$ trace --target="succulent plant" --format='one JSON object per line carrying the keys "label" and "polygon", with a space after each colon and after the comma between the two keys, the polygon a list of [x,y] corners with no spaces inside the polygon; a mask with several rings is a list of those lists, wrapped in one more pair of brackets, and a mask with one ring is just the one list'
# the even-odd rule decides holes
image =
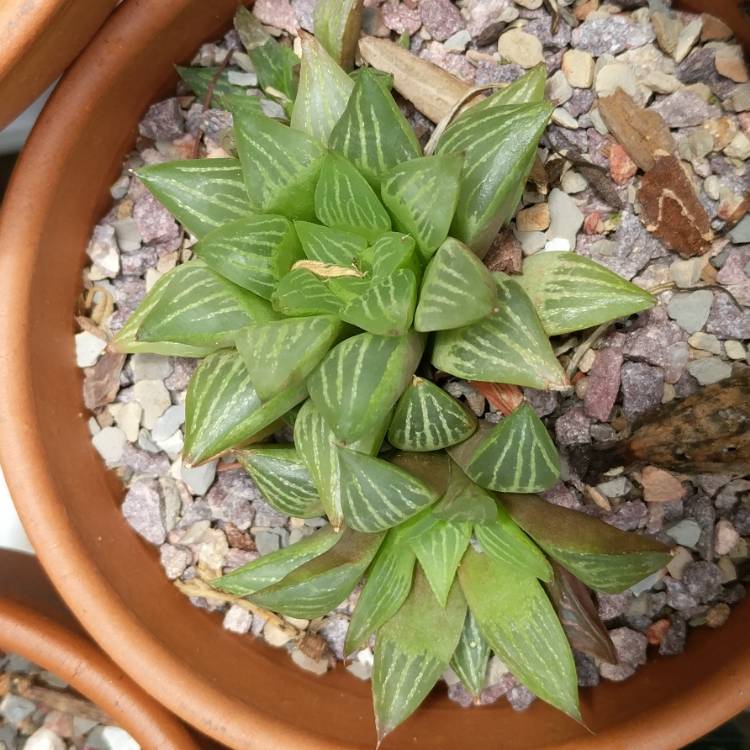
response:
{"label": "succulent plant", "polygon": [[[524,402],[495,424],[479,419],[439,385],[448,377],[560,391],[570,386],[548,337],[594,326],[650,307],[652,296],[591,261],[569,252],[542,252],[527,259],[520,277],[490,272],[481,258],[517,207],[552,108],[543,98],[545,70],[539,67],[456,116],[441,136],[435,155],[423,156],[419,142],[390,92],[390,79],[371,68],[347,74],[313,36],[304,36],[299,81],[293,52],[246,23],[243,34],[265,92],[285,105],[290,124],[265,115],[258,101],[232,90],[219,71],[182,70],[183,77],[201,96],[210,93],[232,111],[237,158],[198,159],[145,166],[137,175],[197,240],[192,258],[161,277],[114,340],[116,349],[202,358],[187,391],[184,465],[196,465],[232,452],[275,509],[295,517],[328,516],[330,526],[213,581],[214,586],[284,615],[312,619],[338,607],[364,578],[346,641],[347,653],[364,648],[375,634],[373,695],[380,738],[412,714],[450,664],[471,694],[481,694],[491,651],[535,694],[578,720],[577,679],[571,646],[610,660],[613,648],[588,599],[588,590],[620,592],[666,564],[668,549],[653,539],[619,531],[589,516],[549,504],[534,494],[554,485],[561,471],[555,446],[533,408]],[[341,62],[351,61],[351,45],[328,23],[329,49]],[[293,426],[293,444],[280,444],[272,438],[284,423]]]}

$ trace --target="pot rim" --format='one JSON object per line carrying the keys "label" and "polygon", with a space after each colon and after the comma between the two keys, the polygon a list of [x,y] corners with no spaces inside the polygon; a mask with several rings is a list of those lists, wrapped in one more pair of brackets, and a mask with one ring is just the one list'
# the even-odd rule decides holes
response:
{"label": "pot rim", "polygon": [[[236,748],[246,747],[250,730],[254,747],[265,750],[304,747],[308,750],[329,750],[353,747],[287,724],[207,684],[188,664],[182,662],[131,612],[80,542],[47,462],[40,435],[43,428],[28,373],[33,367],[28,332],[33,298],[35,247],[41,243],[43,217],[56,197],[49,187],[62,181],[59,152],[69,146],[70,135],[86,117],[86,102],[108,88],[108,82],[122,61],[112,46],[139,48],[155,23],[166,24],[189,6],[191,0],[125,0],[66,75],[45,108],[18,163],[0,215],[0,320],[5,321],[0,331],[0,450],[7,479],[26,529],[44,567],[73,612],[117,664],[164,705],[203,732]],[[701,685],[640,713],[635,720],[617,722],[598,738],[582,736],[545,746],[565,750],[601,747],[605,736],[608,750],[629,748],[636,737],[640,748],[678,748],[729,718],[747,705],[750,680],[750,649],[740,653],[730,669],[711,674]],[[239,716],[232,726],[214,717]],[[29,207],[29,195],[39,196],[39,204]],[[200,699],[200,706],[185,700],[185,695]]]}

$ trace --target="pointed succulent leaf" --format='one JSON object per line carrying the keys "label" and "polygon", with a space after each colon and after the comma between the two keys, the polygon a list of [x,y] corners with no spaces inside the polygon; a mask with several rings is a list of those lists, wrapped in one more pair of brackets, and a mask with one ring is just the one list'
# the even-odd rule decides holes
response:
{"label": "pointed succulent leaf", "polygon": [[399,451],[389,455],[388,460],[395,465],[403,469],[431,488],[437,497],[442,497],[449,485],[450,475],[450,461],[447,455],[441,452],[428,453],[403,452]]}
{"label": "pointed succulent leaf", "polygon": [[181,79],[202,103],[208,94],[209,87],[212,87],[212,97],[209,106],[222,105],[224,95],[233,95],[246,96],[246,88],[229,82],[228,72],[219,67],[191,67],[175,66],[177,72]]}
{"label": "pointed succulent leaf", "polygon": [[234,112],[234,131],[248,195],[252,207],[263,213],[278,213],[290,218],[311,219],[315,216],[313,195],[325,154],[323,145],[305,134],[262,115]]}
{"label": "pointed succulent leaf", "polygon": [[[512,83],[504,88],[496,91],[481,102],[471,108],[479,111],[502,106],[539,103],[543,102],[547,75],[547,71],[544,63],[536,66]],[[462,116],[456,118],[457,123]]]}
{"label": "pointed succulent leaf", "polygon": [[406,269],[411,270],[417,280],[421,279],[422,265],[415,241],[411,236],[395,232],[387,232],[382,235],[371,245],[359,253],[358,262],[363,271],[372,273],[373,277],[389,276],[399,270]]}
{"label": "pointed succulent leaf", "polygon": [[592,589],[609,593],[619,593],[667,565],[671,557],[670,548],[654,539],[637,534],[624,532],[593,517],[548,503],[534,495],[509,495],[499,496],[513,519],[545,552]]}
{"label": "pointed succulent leaf", "polygon": [[269,505],[280,512],[293,517],[302,518],[320,516],[324,512],[316,488],[308,469],[294,446],[272,444],[255,446],[236,453],[236,458],[252,478],[263,494]]}
{"label": "pointed succulent leaf", "polygon": [[324,161],[315,192],[315,212],[319,221],[330,227],[359,234],[371,242],[383,233],[391,229],[390,217],[367,181],[350,162],[335,153],[329,153]]}
{"label": "pointed succulent leaf", "polygon": [[249,9],[242,5],[239,5],[233,19],[233,24],[243,46],[247,52],[255,48],[262,46],[271,39],[270,35],[263,27],[260,21]]}
{"label": "pointed succulent leaf", "polygon": [[419,331],[439,331],[464,327],[486,318],[495,309],[498,298],[497,284],[489,270],[464,244],[450,237],[441,246],[430,261],[425,271],[415,315],[415,328]]}
{"label": "pointed succulent leaf", "polygon": [[290,123],[292,127],[301,130],[326,145],[332,129],[343,113],[355,83],[351,79],[332,58],[316,38],[304,33],[301,37],[302,43],[302,58],[299,87],[292,111]]}
{"label": "pointed succulent leaf", "polygon": [[236,284],[269,300],[277,284],[290,269],[293,263],[301,259],[303,255],[292,224],[282,216],[258,215],[223,225],[209,233],[195,246],[194,251],[210,268]]}
{"label": "pointed succulent leaf", "polygon": [[341,305],[340,299],[329,289],[327,282],[310,271],[303,268],[297,268],[292,270],[282,278],[273,294],[271,299],[274,310],[284,315],[291,316],[301,316],[327,314],[337,315]]}
{"label": "pointed succulent leaf", "polygon": [[428,531],[412,541],[411,545],[434,593],[441,605],[446,605],[450,589],[454,582],[457,570],[471,538],[471,525],[467,523],[457,523],[440,520]]}
{"label": "pointed succulent leaf", "polygon": [[477,700],[485,687],[487,668],[490,655],[490,647],[480,630],[477,622],[470,610],[467,613],[460,640],[449,665],[460,679],[464,687]]}
{"label": "pointed succulent leaf", "polygon": [[340,343],[328,353],[318,368],[308,379],[308,387],[312,401],[340,440],[349,443],[368,433],[389,414],[412,376],[421,357],[425,342],[423,337],[411,331],[404,337],[384,337],[366,333],[354,336]]}
{"label": "pointed succulent leaf", "polygon": [[345,157],[356,166],[372,186],[379,189],[381,174],[400,163],[421,156],[421,149],[413,129],[402,114],[381,77],[370,68],[362,68],[357,76],[354,89],[343,115],[332,131],[329,141],[330,147]]}
{"label": "pointed succulent leaf", "polygon": [[263,90],[272,89],[282,94],[285,98],[284,106],[288,114],[291,110],[291,104],[296,96],[298,83],[297,76],[297,71],[300,61],[291,48],[278,42],[270,37],[266,43],[247,50],[258,78],[258,83]]}
{"label": "pointed succulent leaf", "polygon": [[240,160],[228,158],[177,161],[148,165],[137,170],[136,174],[150,191],[188,231],[199,239],[212,230],[226,223],[251,216],[253,211],[245,185]]}
{"label": "pointed succulent leaf", "polygon": [[552,562],[554,576],[547,584],[546,588],[573,649],[599,660],[612,664],[618,663],[618,657],[608,631],[600,619],[597,608],[588,589],[573,575],[557,563]]}
{"label": "pointed succulent leaf", "polygon": [[[224,94],[221,98],[221,108],[234,113],[240,117],[247,115],[266,115],[261,103],[265,100],[260,96],[246,93],[244,94]],[[231,138],[227,142],[232,144],[231,150],[236,150],[236,146],[232,129]],[[281,119],[281,116],[276,116],[272,119]]]}
{"label": "pointed succulent leaf", "polygon": [[297,221],[294,226],[305,254],[308,259],[341,266],[351,265],[367,246],[367,241],[360,235],[331,228],[310,222]]}
{"label": "pointed succulent leaf", "polygon": [[157,305],[171,286],[172,276],[190,271],[190,264],[183,264],[172,271],[160,277],[146,295],[137,308],[131,314],[124,326],[115,336],[110,343],[110,348],[115,351],[125,353],[151,353],[171,356],[192,357],[203,357],[216,350],[217,346],[195,346],[174,342],[143,342],[137,340],[137,333],[143,321]]}
{"label": "pointed succulent leaf", "polygon": [[580,722],[577,678],[573,655],[563,629],[551,604],[541,585],[534,577],[519,575],[516,569],[470,549],[465,556],[459,571],[459,580],[470,609],[476,619],[482,633],[492,649],[518,680],[539,697]]}
{"label": "pointed succulent leaf", "polygon": [[390,275],[372,279],[368,283],[368,288],[362,295],[351,300],[341,309],[339,314],[341,319],[375,335],[388,336],[402,336],[406,334],[412,323],[417,294],[417,283],[414,274],[409,269],[402,269]]}
{"label": "pointed succulent leaf", "polygon": [[238,352],[234,350],[224,350],[211,355],[203,361],[192,376],[186,395],[186,414],[183,462],[191,466],[201,464],[233,448],[247,444],[260,431],[272,424],[290,409],[305,398],[306,392],[304,385],[295,386],[265,402],[261,401],[251,383],[249,374]]}
{"label": "pointed succulent leaf", "polygon": [[365,646],[371,634],[377,630],[397,612],[409,594],[412,586],[413,573],[416,557],[409,544],[398,538],[394,528],[388,532],[367,575],[365,583],[356,605],[346,636],[345,653],[349,654]]}
{"label": "pointed succulent leaf", "polygon": [[346,70],[350,70],[354,63],[354,56],[361,29],[364,1],[362,0],[319,0],[315,5],[314,18],[314,28],[315,36],[325,48],[336,63]]}
{"label": "pointed succulent leaf", "polygon": [[460,639],[466,612],[466,603],[456,583],[451,590],[446,607],[442,606],[435,597],[424,575],[417,569],[411,591],[403,606],[377,633],[372,685],[377,731],[380,740],[408,718],[419,706],[447,667]]}
{"label": "pointed succulent leaf", "polygon": [[477,420],[465,407],[441,388],[430,381],[418,377],[414,377],[397,404],[388,434],[388,440],[394,447],[408,451],[436,451],[467,439],[476,430]]}
{"label": "pointed succulent leaf", "polygon": [[256,321],[266,321],[277,317],[268,302],[220,276],[199,260],[187,263],[168,272],[169,282],[164,288],[157,302],[144,318],[136,334],[137,340],[147,342],[175,342],[196,346],[212,346],[216,348],[231,345],[238,330]]}
{"label": "pointed succulent leaf", "polygon": [[533,576],[546,582],[551,580],[553,576],[552,569],[544,554],[512,519],[503,507],[498,506],[496,520],[489,523],[477,523],[474,528],[476,538],[484,552],[497,561],[513,568],[521,575]]}
{"label": "pointed succulent leaf", "polygon": [[549,488],[557,481],[560,472],[559,459],[556,449],[545,427],[531,406],[526,402],[491,428],[485,425],[469,439],[451,451],[452,457],[473,481],[487,489],[504,492],[538,492]]}
{"label": "pointed succulent leaf", "polygon": [[362,454],[340,446],[338,452],[341,488],[341,504],[343,515],[350,527],[362,532],[373,533],[397,526],[437,500],[438,496],[429,486],[399,467],[385,460]]}
{"label": "pointed succulent leaf", "polygon": [[591,260],[571,252],[543,252],[531,256],[524,261],[523,274],[517,277],[518,282],[530,298],[548,335],[557,335],[592,327],[613,319],[624,317],[653,306],[656,300],[650,293],[627,281],[615,273]]}
{"label": "pointed succulent leaf", "polygon": [[438,146],[438,153],[445,154],[465,153],[465,161],[457,210],[452,224],[451,235],[463,241],[481,257],[486,253],[500,228],[512,217],[521,198],[526,180],[532,166],[539,141],[549,121],[553,107],[547,102],[498,106],[480,109],[471,108],[447,128]]}
{"label": "pointed succulent leaf", "polygon": [[326,526],[293,544],[263,556],[211,582],[212,587],[237,596],[245,597],[274,584],[282,580],[291,572],[307,562],[321,555],[331,549],[341,537],[341,532],[335,532],[332,527]]}
{"label": "pointed succulent leaf", "polygon": [[251,381],[261,399],[265,401],[292,386],[300,385],[319,363],[339,336],[342,326],[337,317],[327,315],[281,319],[252,325],[241,330],[235,338],[235,343],[250,375]]}
{"label": "pointed succulent leaf", "polygon": [[381,196],[384,204],[391,214],[398,229],[412,236],[416,241],[423,258],[430,258],[448,235],[454,213],[457,205],[463,159],[462,154],[444,154],[446,155],[422,157],[398,164],[381,176]]}
{"label": "pointed succulent leaf", "polygon": [[344,529],[336,544],[322,554],[309,560],[296,568],[280,581],[251,595],[251,600],[263,607],[287,616],[308,619],[312,619],[326,614],[337,607],[352,591],[374,557],[383,539],[383,534],[362,534],[350,529]]}
{"label": "pointed succulent leaf", "polygon": [[479,322],[463,328],[440,332],[436,335],[432,358],[433,366],[463,379],[506,383],[548,390],[560,390],[568,387],[568,381],[553,351],[531,302],[517,282],[502,274],[495,274],[498,292],[497,305],[493,313]]}
{"label": "pointed succulent leaf", "polygon": [[442,519],[455,522],[465,522],[486,523],[495,521],[498,516],[498,506],[496,501],[483,489],[470,480],[456,464],[450,461],[450,477],[448,486],[440,501],[434,507],[435,516]]}

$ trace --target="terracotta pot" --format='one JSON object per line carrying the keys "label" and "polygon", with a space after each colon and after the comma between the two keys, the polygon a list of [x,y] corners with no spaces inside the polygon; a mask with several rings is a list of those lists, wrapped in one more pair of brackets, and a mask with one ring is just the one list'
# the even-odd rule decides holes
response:
{"label": "terracotta pot", "polygon": [[117,0],[1,0],[0,5],[0,124],[0,130],[47,88],[63,71],[83,48],[110,13]]}
{"label": "terracotta pot", "polygon": [[[174,86],[173,63],[188,60],[200,42],[216,37],[233,13],[237,0],[126,0],[59,85],[35,129],[9,188],[0,225],[0,415],[2,460],[24,524],[44,566],[73,611],[112,658],[165,706],[208,734],[236,749],[273,750],[372,749],[375,739],[368,684],[359,681],[340,668],[321,679],[295,668],[286,653],[222,630],[218,617],[193,607],[164,577],[154,548],[141,541],[124,522],[119,509],[123,486],[104,467],[91,446],[81,394],[81,377],[74,360],[73,311],[91,228],[109,205],[108,186],[119,173],[121,159],[133,143],[136,125],[148,104]],[[691,632],[688,650],[682,657],[653,659],[634,679],[582,692],[585,719],[595,736],[540,702],[518,715],[503,702],[480,710],[460,710],[439,691],[385,743],[385,748],[447,749],[452,747],[577,750],[662,750],[679,747],[730,717],[750,702],[750,602],[744,602],[721,630]]]}
{"label": "terracotta pot", "polygon": [[114,722],[128,731],[144,750],[197,750],[198,746],[181,723],[131,680],[81,633],[80,627],[52,589],[42,570],[33,556],[0,549],[0,651],[18,654],[60,677],[102,709]]}

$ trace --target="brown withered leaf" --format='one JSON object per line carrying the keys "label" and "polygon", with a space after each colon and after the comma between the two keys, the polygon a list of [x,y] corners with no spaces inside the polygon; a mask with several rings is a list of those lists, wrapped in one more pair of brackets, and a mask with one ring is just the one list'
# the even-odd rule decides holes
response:
{"label": "brown withered leaf", "polygon": [[642,170],[647,171],[654,166],[655,156],[658,151],[673,153],[675,149],[675,143],[668,126],[659,114],[638,106],[635,101],[619,87],[613,95],[599,99],[599,111],[607,127],[631,158]]}
{"label": "brown withered leaf", "polygon": [[107,350],[94,366],[86,369],[83,389],[85,406],[90,410],[94,411],[114,401],[120,386],[120,376],[125,360],[125,354],[118,353]]}
{"label": "brown withered leaf", "polygon": [[656,154],[654,165],[643,176],[637,195],[646,228],[663,242],[666,247],[686,258],[703,254],[710,246],[713,236],[708,215],[698,198],[694,187],[679,159],[663,152]]}
{"label": "brown withered leaf", "polygon": [[523,393],[519,387],[514,385],[481,381],[469,381],[470,385],[486,398],[488,402],[494,406],[503,416],[507,416],[513,412],[523,403],[524,399]]}
{"label": "brown withered leaf", "polygon": [[493,272],[502,272],[508,274],[522,274],[523,254],[521,244],[509,228],[504,228],[497,235],[483,261],[489,270]]}
{"label": "brown withered leaf", "polygon": [[545,585],[572,647],[576,650],[595,658],[611,664],[617,664],[617,654],[608,633],[599,616],[597,608],[587,587],[577,578],[555,561],[551,561],[554,574],[553,579]]}

